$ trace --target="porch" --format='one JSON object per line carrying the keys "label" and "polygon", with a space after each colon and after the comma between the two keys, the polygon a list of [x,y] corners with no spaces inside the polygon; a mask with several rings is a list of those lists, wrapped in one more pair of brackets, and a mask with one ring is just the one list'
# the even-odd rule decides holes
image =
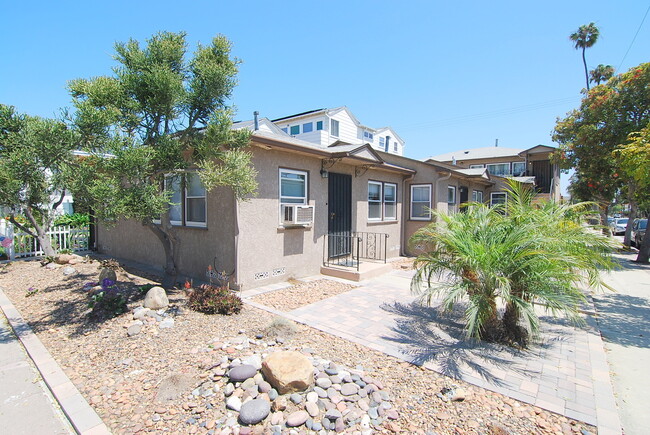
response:
{"label": "porch", "polygon": [[392,271],[392,262],[399,259],[399,257],[387,259],[387,243],[389,235],[385,233],[358,232],[329,233],[325,238],[323,261],[321,268],[321,274],[358,282],[364,280],[373,278]]}

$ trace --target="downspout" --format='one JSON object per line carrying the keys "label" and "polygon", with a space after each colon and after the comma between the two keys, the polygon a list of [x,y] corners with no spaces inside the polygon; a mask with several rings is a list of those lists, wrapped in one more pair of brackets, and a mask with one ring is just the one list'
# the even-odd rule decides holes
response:
{"label": "downspout", "polygon": [[448,175],[445,176],[437,179],[435,183],[435,197],[436,211],[438,208],[438,203],[437,199],[438,193],[439,188],[438,183],[442,181],[446,181],[450,179],[452,174],[453,173],[449,172]]}
{"label": "downspout", "polygon": [[239,248],[239,202],[233,192],[234,204],[234,253],[235,259],[234,284],[240,292],[243,290],[240,281],[240,270],[239,263],[240,265]]}
{"label": "downspout", "polygon": [[[410,206],[405,206],[406,184],[414,179],[415,173],[403,178],[402,193],[402,213],[403,217],[402,220],[402,224],[400,227],[400,241],[401,239],[400,248],[400,256],[406,256],[406,251],[405,247],[408,242],[404,240],[406,231],[406,223],[409,216],[410,210]],[[410,198],[410,192],[409,194],[409,200]]]}

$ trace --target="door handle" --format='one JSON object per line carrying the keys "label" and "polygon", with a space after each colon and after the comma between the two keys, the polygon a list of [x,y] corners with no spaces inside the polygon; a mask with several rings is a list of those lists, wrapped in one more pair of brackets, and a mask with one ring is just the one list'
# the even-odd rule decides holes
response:
{"label": "door handle", "polygon": [[330,215],[330,220],[333,220],[335,218],[336,214],[335,212],[331,212]]}

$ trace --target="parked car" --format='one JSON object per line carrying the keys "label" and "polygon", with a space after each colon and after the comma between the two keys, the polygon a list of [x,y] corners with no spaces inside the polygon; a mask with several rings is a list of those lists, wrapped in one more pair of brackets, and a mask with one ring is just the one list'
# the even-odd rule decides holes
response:
{"label": "parked car", "polygon": [[610,225],[611,230],[614,235],[620,235],[625,233],[626,227],[629,220],[628,218],[616,218]]}
{"label": "parked car", "polygon": [[646,232],[648,223],[648,219],[636,219],[633,225],[632,234],[632,241],[637,248],[640,247]]}

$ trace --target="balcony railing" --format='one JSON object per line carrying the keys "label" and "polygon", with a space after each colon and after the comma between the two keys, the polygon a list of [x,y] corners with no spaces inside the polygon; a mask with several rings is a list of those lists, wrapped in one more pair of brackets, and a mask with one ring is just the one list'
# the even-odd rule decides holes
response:
{"label": "balcony railing", "polygon": [[332,233],[326,235],[324,247],[324,262],[326,266],[334,265],[338,266],[353,267],[359,270],[360,259],[363,259],[386,262],[387,256],[387,240],[390,235],[383,233],[357,232],[350,233]]}

